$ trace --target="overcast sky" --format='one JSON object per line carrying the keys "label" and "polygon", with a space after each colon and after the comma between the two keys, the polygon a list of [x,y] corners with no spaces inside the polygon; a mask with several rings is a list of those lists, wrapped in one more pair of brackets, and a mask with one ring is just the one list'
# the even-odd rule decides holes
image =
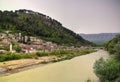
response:
{"label": "overcast sky", "polygon": [[61,22],[63,25],[64,26],[72,30],[77,33],[95,33],[116,32],[120,32],[120,0],[0,0],[0,10],[13,10],[24,9],[28,9],[42,13],[47,15]]}

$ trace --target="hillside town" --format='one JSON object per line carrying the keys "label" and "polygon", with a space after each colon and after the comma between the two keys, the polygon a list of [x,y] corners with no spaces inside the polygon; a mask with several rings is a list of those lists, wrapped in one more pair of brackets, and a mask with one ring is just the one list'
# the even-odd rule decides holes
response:
{"label": "hillside town", "polygon": [[0,53],[10,52],[8,51],[13,52],[26,53],[41,52],[51,51],[56,50],[60,48],[60,46],[54,43],[46,41],[44,41],[36,37],[30,36],[23,36],[22,33],[18,33],[17,35],[17,33],[13,33],[10,31],[5,31],[4,33],[0,33]]}

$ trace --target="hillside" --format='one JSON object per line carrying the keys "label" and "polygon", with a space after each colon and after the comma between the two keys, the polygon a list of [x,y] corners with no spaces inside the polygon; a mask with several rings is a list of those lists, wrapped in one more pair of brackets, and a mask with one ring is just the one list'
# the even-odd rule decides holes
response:
{"label": "hillside", "polygon": [[100,43],[104,43],[107,42],[112,39],[118,34],[120,33],[101,33],[99,34],[80,34],[80,36],[81,36],[85,39],[92,42],[100,44]]}
{"label": "hillside", "polygon": [[11,11],[0,11],[0,31],[6,30],[10,30],[14,32],[15,33],[21,32],[23,35],[39,37],[40,38],[47,41],[51,41],[61,45],[73,46],[90,45],[91,43],[85,40],[77,34],[72,31],[68,29],[63,26],[62,25],[61,23],[53,19],[48,16],[44,15],[40,13],[29,10],[22,9],[20,10],[16,10],[15,12]]}
{"label": "hillside", "polygon": [[[120,48],[120,34],[118,35],[111,40],[105,44],[105,48],[112,54],[115,54],[116,50],[117,49],[115,48],[119,46]],[[118,47],[118,51],[120,51],[119,49]],[[120,52],[119,53],[120,55]]]}

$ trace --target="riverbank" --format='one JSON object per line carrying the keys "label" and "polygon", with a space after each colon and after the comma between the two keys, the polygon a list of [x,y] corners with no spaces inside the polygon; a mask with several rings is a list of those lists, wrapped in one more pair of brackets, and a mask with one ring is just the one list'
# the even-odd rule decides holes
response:
{"label": "riverbank", "polygon": [[[70,59],[74,57],[83,55],[97,51],[95,50],[91,50],[85,49],[87,50],[77,50],[71,51],[67,52],[69,51],[64,51],[64,53],[62,52],[61,54],[57,52],[57,56],[56,54],[55,56],[56,53],[51,52],[53,53],[52,54],[53,55],[47,56],[46,56],[30,59],[26,59],[14,60],[2,62],[0,62],[0,69],[1,67],[0,72],[0,76],[13,74],[14,73],[22,71],[33,68],[38,66],[42,66],[52,63],[65,60]],[[51,53],[44,53],[45,54],[51,54]],[[41,55],[40,53],[39,55]]]}
{"label": "riverbank", "polygon": [[52,57],[41,57],[37,59],[27,59],[15,60],[3,62],[0,62],[0,69],[1,67],[0,72],[0,76],[10,75],[11,74],[19,72],[30,69],[38,67],[47,65],[48,64],[53,63],[49,61],[53,61],[51,60],[56,57],[52,56],[54,57],[50,56]]}
{"label": "riverbank", "polygon": [[32,82],[84,82],[88,79],[91,79],[92,82],[98,82],[98,78],[96,76],[93,71],[93,65],[95,61],[102,57],[104,58],[108,58],[109,56],[109,55],[106,51],[102,50],[99,50],[99,51],[85,55],[76,57],[70,60],[66,61],[59,62],[52,64],[41,67],[39,67],[32,69],[17,73],[13,74],[8,76],[0,77],[0,82],[23,82],[27,81]]}

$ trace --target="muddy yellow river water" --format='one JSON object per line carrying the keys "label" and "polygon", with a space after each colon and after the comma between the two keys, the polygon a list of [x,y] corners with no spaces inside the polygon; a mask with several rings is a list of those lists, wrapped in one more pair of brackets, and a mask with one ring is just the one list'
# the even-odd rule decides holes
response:
{"label": "muddy yellow river water", "polygon": [[108,57],[108,53],[106,51],[100,50],[99,51],[86,55],[81,56],[73,58],[73,59],[60,62],[59,62],[52,64],[47,65],[42,67],[39,67],[25,71],[9,75],[10,76],[6,76],[0,77],[0,82],[86,82],[87,79],[91,79],[92,81],[93,82],[98,82],[98,78],[95,75],[93,71],[93,65],[95,61],[96,60],[100,58],[101,57],[107,58]]}

